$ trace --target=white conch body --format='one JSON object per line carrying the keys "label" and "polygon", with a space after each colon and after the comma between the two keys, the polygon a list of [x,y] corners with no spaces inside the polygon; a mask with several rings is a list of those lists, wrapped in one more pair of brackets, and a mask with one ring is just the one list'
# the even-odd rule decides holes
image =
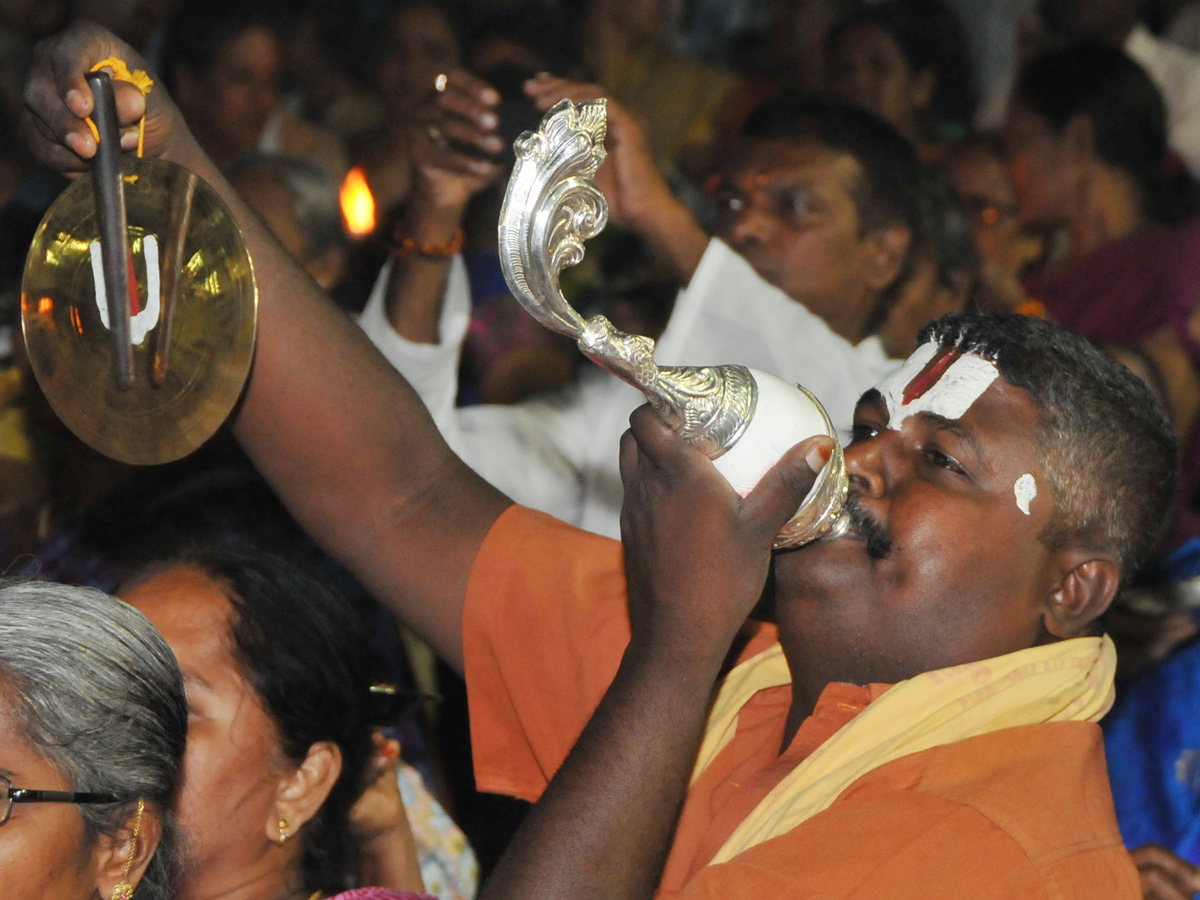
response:
{"label": "white conch body", "polygon": [[811,436],[823,434],[834,437],[827,425],[828,418],[809,398],[792,384],[768,373],[750,369],[758,388],[756,407],[748,426],[733,446],[713,462],[740,496],[746,496],[766,473],[794,445]]}
{"label": "white conch body", "polygon": [[563,296],[558,278],[562,269],[583,259],[585,241],[599,233],[607,221],[607,204],[592,177],[605,157],[606,111],[604,99],[579,104],[564,100],[548,111],[538,132],[525,132],[514,144],[516,159],[498,225],[501,266],[512,293],[542,325],[574,339],[584,355],[642,392],[659,415],[686,441],[707,455],[743,497],[789,449],[805,438],[822,433],[834,438],[834,451],[802,506],[777,536],[775,547],[790,547],[844,531],[846,518],[840,514],[848,492],[844,458],[828,417],[814,395],[774,376],[736,365],[659,367],[653,358],[654,340],[620,331],[601,314],[584,319]]}
{"label": "white conch body", "polygon": [[841,446],[829,417],[817,399],[807,390],[768,373],[750,369],[757,388],[755,407],[748,425],[731,447],[712,462],[740,496],[746,496],[787,451],[806,438],[822,434],[834,439],[833,454],[794,516],[781,530],[775,542],[777,548],[796,546],[824,536],[834,536],[843,532],[847,523],[838,521],[847,490],[847,479]]}

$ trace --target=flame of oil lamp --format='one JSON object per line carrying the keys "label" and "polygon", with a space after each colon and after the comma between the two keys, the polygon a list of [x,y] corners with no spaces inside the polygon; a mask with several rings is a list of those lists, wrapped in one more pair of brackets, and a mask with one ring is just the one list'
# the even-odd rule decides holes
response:
{"label": "flame of oil lamp", "polygon": [[339,191],[339,198],[347,232],[354,237],[361,238],[370,234],[375,230],[376,224],[375,202],[362,168],[356,166],[348,172]]}

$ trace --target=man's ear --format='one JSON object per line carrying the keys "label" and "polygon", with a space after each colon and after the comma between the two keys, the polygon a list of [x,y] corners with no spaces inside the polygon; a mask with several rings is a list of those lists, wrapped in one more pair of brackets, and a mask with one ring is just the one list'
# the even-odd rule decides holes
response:
{"label": "man's ear", "polygon": [[864,278],[867,285],[875,292],[884,290],[896,281],[902,271],[912,239],[912,234],[909,228],[899,225],[892,225],[875,230],[870,234],[871,242],[864,272]]}
{"label": "man's ear", "polygon": [[[100,898],[112,897],[115,886],[125,881],[136,887],[144,875],[145,871],[158,847],[162,833],[162,823],[160,815],[156,808],[147,804],[138,823],[138,814],[134,806],[121,832],[115,836],[103,836],[97,841],[94,851],[96,862],[97,888]],[[137,830],[136,842],[134,838],[135,825]]]}
{"label": "man's ear", "polygon": [[1070,638],[1088,634],[1091,626],[1109,607],[1120,585],[1120,568],[1117,562],[1106,555],[1077,551],[1068,555],[1063,568],[1064,576],[1048,597],[1044,617],[1044,624],[1048,632],[1058,638]]}
{"label": "man's ear", "polygon": [[264,823],[264,830],[269,840],[280,843],[295,835],[306,822],[313,818],[332,790],[341,772],[342,758],[340,748],[331,741],[320,741],[311,745],[305,758],[298,766],[283,773],[278,781],[273,808],[272,819]]}

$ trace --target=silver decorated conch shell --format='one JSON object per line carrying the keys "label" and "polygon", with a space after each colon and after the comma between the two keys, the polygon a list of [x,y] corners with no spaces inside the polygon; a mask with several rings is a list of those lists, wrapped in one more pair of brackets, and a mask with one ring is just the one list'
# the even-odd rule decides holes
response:
{"label": "silver decorated conch shell", "polygon": [[559,282],[561,270],[584,259],[584,242],[600,233],[607,223],[608,204],[592,178],[605,157],[606,103],[602,98],[577,105],[565,99],[547,112],[538,131],[523,133],[514,144],[516,160],[499,221],[500,260],[509,288],[532,316],[549,329],[573,337],[586,357],[641,390],[657,413],[686,440],[707,455],[743,497],[791,446],[819,432],[834,438],[835,450],[799,509],[776,537],[775,547],[797,546],[824,536],[843,534],[849,522],[843,512],[848,483],[842,450],[826,411],[811,393],[774,376],[741,366],[659,367],[653,359],[654,340],[618,331],[605,316],[582,317],[563,297]]}

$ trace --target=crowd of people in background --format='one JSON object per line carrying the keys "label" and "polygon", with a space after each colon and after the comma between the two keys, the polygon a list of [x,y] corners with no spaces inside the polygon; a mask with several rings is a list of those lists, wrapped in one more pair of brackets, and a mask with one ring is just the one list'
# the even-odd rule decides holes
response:
{"label": "crowd of people in background", "polygon": [[[619,538],[622,486],[617,445],[641,397],[538,325],[508,292],[501,272],[495,229],[513,157],[511,143],[560,100],[608,99],[608,159],[596,177],[610,207],[610,226],[562,278],[568,299],[581,310],[658,340],[657,360],[665,364],[742,364],[774,372],[813,391],[848,438],[855,401],[902,365],[926,324],[958,311],[1045,317],[1082,335],[1130,368],[1164,404],[1178,439],[1181,473],[1166,531],[1145,566],[1129,580],[1106,619],[1119,651],[1117,709],[1105,721],[1115,803],[1124,841],[1138,856],[1146,896],[1170,900],[1200,889],[1200,2],[1186,0],[61,0],[0,7],[0,562],[6,571],[119,592],[163,631],[187,683],[189,667],[234,673],[264,713],[262,761],[241,757],[211,764],[214,796],[246,786],[226,816],[190,803],[157,825],[169,845],[176,826],[192,832],[197,867],[187,877],[225,889],[220,879],[250,867],[266,882],[335,893],[356,866],[366,881],[460,899],[494,867],[528,805],[475,792],[463,681],[335,562],[316,550],[228,434],[221,433],[191,459],[144,472],[100,457],[55,421],[22,357],[18,309],[22,266],[34,227],[66,180],[37,166],[15,135],[34,43],[76,19],[93,19],[138,50],[175,101],[201,147],[311,277],[415,388],[454,452],[508,497],[590,531]],[[291,694],[319,694],[284,660],[275,669],[260,654],[283,652],[282,624],[349,616],[348,649],[312,673],[329,695],[312,697],[313,709],[288,709]],[[407,715],[337,721],[347,696],[373,680],[397,685],[414,698]],[[229,544],[248,544],[296,562],[337,588],[296,577],[296,591],[262,586],[287,579],[288,564],[234,553]],[[378,783],[399,783],[416,840],[372,854],[403,805]],[[254,854],[270,818],[282,846],[291,824],[316,823],[287,855]],[[201,628],[172,606],[228,623],[233,636],[214,648],[193,645]],[[284,753],[313,780],[297,787],[270,780],[272,758]],[[368,776],[385,795],[355,812],[353,791]],[[312,746],[339,747],[341,782]],[[298,660],[316,652],[302,642],[286,647]],[[372,214],[358,225],[349,204],[365,204]]]}

